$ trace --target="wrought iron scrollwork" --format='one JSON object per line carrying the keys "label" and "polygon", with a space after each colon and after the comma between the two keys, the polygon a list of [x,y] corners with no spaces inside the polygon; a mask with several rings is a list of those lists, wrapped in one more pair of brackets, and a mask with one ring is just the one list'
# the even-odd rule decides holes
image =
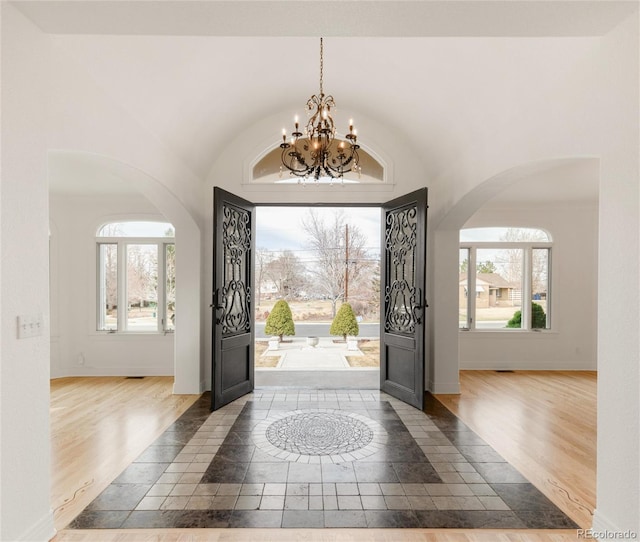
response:
{"label": "wrought iron scrollwork", "polygon": [[419,295],[415,286],[415,262],[418,232],[417,208],[414,206],[400,209],[388,213],[386,220],[386,227],[385,244],[387,267],[387,285],[385,289],[385,332],[412,333],[420,322],[421,301],[417,299]]}
{"label": "wrought iron scrollwork", "polygon": [[227,335],[250,330],[251,320],[250,304],[251,300],[251,288],[247,281],[249,274],[251,242],[251,217],[248,211],[229,205],[224,205],[223,212],[222,236],[224,257],[223,286],[221,293],[215,301],[216,309],[223,311],[216,322],[222,326],[222,334]]}

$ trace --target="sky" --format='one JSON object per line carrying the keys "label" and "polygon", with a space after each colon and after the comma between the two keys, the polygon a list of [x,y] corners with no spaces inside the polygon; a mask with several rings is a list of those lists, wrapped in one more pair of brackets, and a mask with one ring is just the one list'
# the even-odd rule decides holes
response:
{"label": "sky", "polygon": [[[256,248],[277,251],[288,249],[302,254],[308,247],[308,241],[307,236],[302,228],[302,220],[312,208],[295,206],[283,207],[260,206],[256,208]],[[359,229],[367,237],[366,247],[369,253],[380,253],[380,220],[381,212],[379,207],[312,207],[320,217],[324,217],[326,222],[332,221],[335,213],[340,211],[344,213],[346,223]]]}

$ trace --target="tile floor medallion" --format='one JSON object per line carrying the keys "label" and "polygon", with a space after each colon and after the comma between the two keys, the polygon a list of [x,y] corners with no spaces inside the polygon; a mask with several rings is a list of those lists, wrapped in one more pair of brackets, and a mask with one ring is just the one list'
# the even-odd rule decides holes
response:
{"label": "tile floor medallion", "polygon": [[431,395],[427,395],[425,413],[376,390],[284,391],[264,388],[254,392],[211,414],[209,393],[205,394],[143,453],[72,522],[69,528],[192,528],[215,527],[331,528],[335,527],[424,528],[577,528],[576,524]]}

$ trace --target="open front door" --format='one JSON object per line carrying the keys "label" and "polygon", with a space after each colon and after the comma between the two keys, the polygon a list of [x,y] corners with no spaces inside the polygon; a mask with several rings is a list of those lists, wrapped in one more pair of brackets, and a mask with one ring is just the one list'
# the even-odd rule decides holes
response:
{"label": "open front door", "polygon": [[382,206],[382,258],[381,281],[381,331],[380,368],[381,390],[418,408],[423,409],[425,381],[425,306],[426,232],[427,189],[425,188],[390,201]]}
{"label": "open front door", "polygon": [[254,384],[254,354],[253,283],[255,224],[255,208],[253,204],[217,187],[214,190],[213,304],[212,387],[212,411],[253,390]]}

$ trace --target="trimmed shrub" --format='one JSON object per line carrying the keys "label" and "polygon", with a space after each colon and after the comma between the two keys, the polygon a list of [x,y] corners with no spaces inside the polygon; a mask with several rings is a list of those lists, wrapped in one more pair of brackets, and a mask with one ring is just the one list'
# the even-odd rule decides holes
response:
{"label": "trimmed shrub", "polygon": [[277,301],[266,320],[265,327],[265,332],[267,335],[278,336],[279,340],[282,341],[284,335],[291,336],[295,335],[295,328],[291,310],[288,304],[284,299]]}
{"label": "trimmed shrub", "polygon": [[[536,303],[532,303],[532,328],[546,329],[546,315],[542,306]],[[513,317],[509,320],[506,326],[508,328],[521,328],[522,326],[521,321],[522,317],[521,310],[515,312]]]}
{"label": "trimmed shrub", "polygon": [[356,336],[359,334],[359,328],[357,320],[353,310],[349,303],[343,303],[337,313],[331,325],[330,330],[330,335],[342,335],[344,340],[346,340],[347,335]]}

